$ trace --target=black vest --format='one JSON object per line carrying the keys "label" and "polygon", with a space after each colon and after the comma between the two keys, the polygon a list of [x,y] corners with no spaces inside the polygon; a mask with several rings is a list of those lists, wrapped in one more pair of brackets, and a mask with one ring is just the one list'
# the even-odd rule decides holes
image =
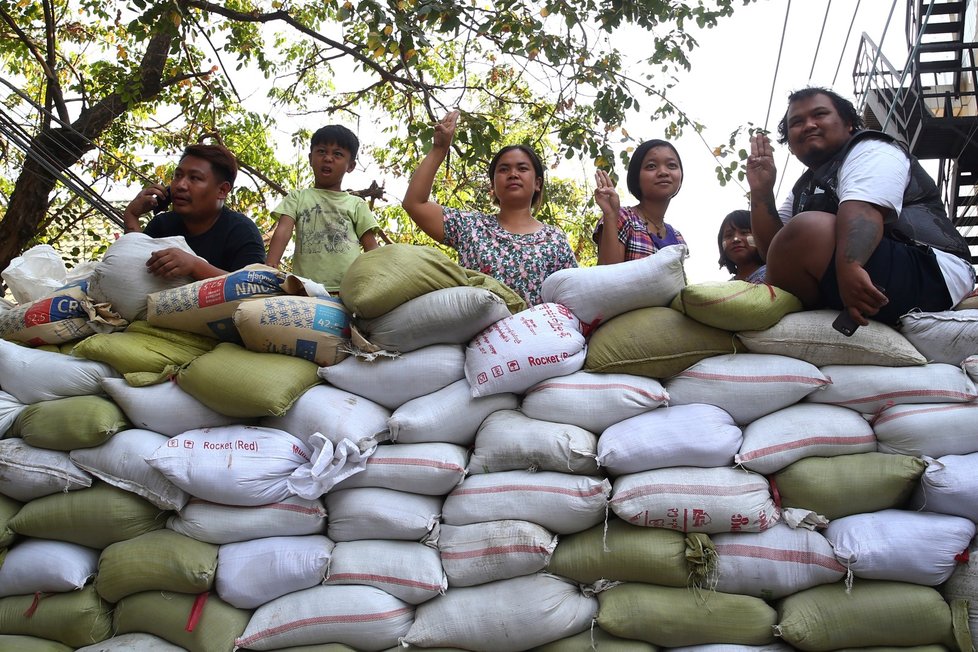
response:
{"label": "black vest", "polygon": [[862,130],[855,133],[841,150],[815,170],[808,169],[793,186],[792,215],[807,211],[822,211],[836,214],[838,210],[838,173],[846,156],[856,143],[868,138],[880,139],[898,146],[906,153],[910,160],[909,180],[903,196],[903,208],[898,218],[884,224],[884,236],[910,244],[929,246],[957,256],[970,263],[971,255],[966,241],[947,216],[945,208],[934,181],[900,141],[882,132],[871,130]]}

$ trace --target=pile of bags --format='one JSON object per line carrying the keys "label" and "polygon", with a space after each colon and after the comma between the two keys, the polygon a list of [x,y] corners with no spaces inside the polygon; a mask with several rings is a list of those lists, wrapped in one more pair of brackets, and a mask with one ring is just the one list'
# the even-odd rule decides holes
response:
{"label": "pile of bags", "polygon": [[[736,282],[685,286],[682,246],[621,265],[558,271],[543,284],[544,303],[528,308],[504,285],[457,266],[434,249],[392,245],[361,255],[343,280],[338,301],[299,279],[260,266],[204,282],[143,289],[115,299],[110,281],[89,279],[86,293],[125,323],[69,340],[79,329],[21,335],[5,331],[0,354],[0,650],[392,650],[405,647],[464,650],[829,650],[890,647],[970,651],[978,626],[978,572],[970,558],[978,515],[977,330],[967,328],[968,313],[907,316],[903,334],[875,323],[846,338],[831,329],[832,313],[809,311],[779,289]],[[947,324],[961,331],[940,345]]]}

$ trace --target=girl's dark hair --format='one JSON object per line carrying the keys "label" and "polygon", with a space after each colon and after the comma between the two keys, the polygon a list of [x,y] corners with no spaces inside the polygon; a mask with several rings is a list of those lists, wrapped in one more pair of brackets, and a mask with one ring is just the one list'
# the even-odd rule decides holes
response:
{"label": "girl's dark hair", "polygon": [[675,155],[680,167],[680,171],[683,172],[682,162],[678,152],[674,146],[669,141],[658,139],[654,139],[646,141],[639,145],[633,153],[629,162],[627,176],[627,186],[631,194],[640,201],[642,200],[639,178],[643,161],[647,153],[652,149],[658,147],[667,147],[671,149]]}
{"label": "girl's dark hair", "polygon": [[[531,202],[531,208],[536,208],[539,204],[542,198],[545,181],[544,169],[541,160],[531,147],[521,144],[517,144],[504,147],[497,151],[490,162],[488,169],[488,174],[491,185],[500,158],[509,151],[518,150],[526,154],[530,160],[535,172],[536,176],[541,179],[541,186],[540,190],[535,190]],[[498,199],[493,196],[493,202],[498,204]]]}
{"label": "girl's dark hair", "polygon": [[[720,267],[724,267],[732,274],[737,274],[737,267],[735,263],[727,257],[723,247],[723,235],[724,231],[728,226],[745,231],[751,231],[751,213],[747,210],[736,210],[729,213],[723,220],[720,225],[718,233],[718,247],[720,256],[718,263]],[[763,264],[763,260],[755,250],[755,257],[757,260],[758,264]]]}

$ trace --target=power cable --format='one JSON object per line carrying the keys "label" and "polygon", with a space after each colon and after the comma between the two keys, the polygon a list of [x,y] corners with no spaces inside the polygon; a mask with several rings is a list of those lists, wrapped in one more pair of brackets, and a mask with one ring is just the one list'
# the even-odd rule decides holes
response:
{"label": "power cable", "polygon": [[811,81],[814,69],[820,50],[822,40],[827,22],[827,20],[832,4],[832,0],[829,0],[826,6],[826,10],[823,19],[823,21],[818,40],[814,56],[812,58],[812,65],[808,77],[809,84]]}
{"label": "power cable", "polygon": [[852,31],[854,24],[861,2],[861,0],[857,0],[846,36],[846,38],[841,49],[839,59],[832,82],[832,86],[834,87],[838,76],[845,53]]}
{"label": "power cable", "polygon": [[787,24],[791,6],[791,0],[788,0],[785,15],[778,55],[774,76],[772,80],[771,91],[769,97],[769,102],[765,119],[764,126],[766,131],[768,128],[768,123],[773,102],[773,95],[780,66],[781,59],[786,33]]}

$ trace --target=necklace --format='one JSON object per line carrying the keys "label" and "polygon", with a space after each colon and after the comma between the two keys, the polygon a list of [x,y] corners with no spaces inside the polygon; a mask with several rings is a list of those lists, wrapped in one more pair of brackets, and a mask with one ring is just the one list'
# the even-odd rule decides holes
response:
{"label": "necklace", "polygon": [[661,239],[666,237],[666,227],[664,221],[660,224],[655,224],[648,218],[644,214],[642,210],[639,206],[636,206],[634,210],[637,215],[642,219],[645,224],[647,229],[650,233],[654,233],[657,237]]}

